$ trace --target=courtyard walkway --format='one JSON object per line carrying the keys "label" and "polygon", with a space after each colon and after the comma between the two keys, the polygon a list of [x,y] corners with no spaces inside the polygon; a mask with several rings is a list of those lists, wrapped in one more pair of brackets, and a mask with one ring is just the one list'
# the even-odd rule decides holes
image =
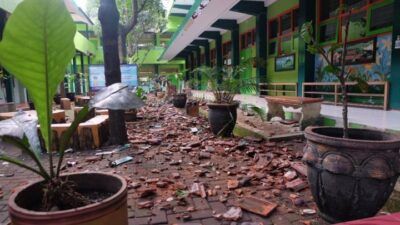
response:
{"label": "courtyard walkway", "polygon": [[[265,142],[256,138],[230,138],[222,139],[214,137],[209,131],[208,122],[203,118],[191,118],[170,105],[159,105],[155,102],[139,111],[140,121],[128,123],[128,132],[130,145],[129,149],[119,150],[114,146],[95,151],[84,151],[67,154],[63,172],[96,171],[115,173],[124,176],[129,183],[128,205],[129,223],[133,225],[150,224],[200,224],[207,225],[230,224],[257,225],[262,224],[291,225],[326,224],[316,215],[316,207],[312,199],[304,174],[304,168],[300,162],[304,145],[303,140],[278,143]],[[2,195],[0,201],[0,222],[8,224],[8,216],[6,203],[11,192],[17,187],[35,179],[31,173],[3,162],[0,166],[0,185]],[[133,156],[133,161],[111,168],[108,163],[126,156]],[[16,149],[6,147],[2,150],[26,160],[25,156]],[[254,213],[260,210],[269,215],[263,216]],[[44,155],[43,160],[48,161]]]}

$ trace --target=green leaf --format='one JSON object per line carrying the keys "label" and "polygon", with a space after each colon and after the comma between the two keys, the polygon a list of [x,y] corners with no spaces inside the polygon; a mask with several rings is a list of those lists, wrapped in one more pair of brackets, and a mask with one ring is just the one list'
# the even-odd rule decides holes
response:
{"label": "green leaf", "polygon": [[[49,179],[49,175],[48,174],[44,168],[38,157],[35,152],[31,149],[29,148],[28,143],[26,139],[21,140],[15,137],[8,136],[4,136],[0,138],[2,139],[1,140],[6,143],[11,144],[16,147],[33,159],[34,163],[35,162],[39,169],[40,175],[45,179]],[[6,156],[2,155],[0,155],[4,158],[4,157],[8,158]],[[16,164],[13,162],[12,162],[12,163]]]}
{"label": "green leaf", "polygon": [[313,32],[314,34],[312,23],[311,21],[303,24],[301,29],[300,31],[300,35],[302,39],[303,39],[306,44],[311,44],[312,40]]}
{"label": "green leaf", "polygon": [[52,99],[56,91],[58,86],[64,77],[65,70],[68,64],[75,53],[75,49],[73,41],[76,30],[75,25],[62,0],[24,0],[15,10],[8,20],[3,35],[3,39],[0,43],[0,64],[8,71],[16,77],[27,89],[35,105],[37,112],[41,130],[47,149],[51,152],[51,131],[50,127],[52,119],[51,113],[52,107]]}
{"label": "green leaf", "polygon": [[17,159],[9,157],[9,156],[4,155],[0,155],[0,159],[1,161],[5,161],[13,164],[26,169],[31,171],[46,179],[46,176],[36,169],[27,165],[23,162]]}
{"label": "green leaf", "polygon": [[[60,158],[58,162],[57,170],[56,175],[58,176],[60,171],[66,147],[70,140],[72,136],[81,122],[85,119],[90,111],[87,105],[85,107],[81,109],[70,126],[66,131],[66,132],[62,134],[60,143],[60,147],[59,151],[60,155]],[[95,109],[90,109],[93,110]]]}
{"label": "green leaf", "polygon": [[333,43],[331,47],[330,47],[328,51],[329,53],[333,53],[338,49],[342,47],[342,44],[336,43],[334,45]]}
{"label": "green leaf", "polygon": [[308,45],[307,47],[307,51],[311,53],[311,54],[315,54],[319,53],[319,52],[318,48],[314,45]]}
{"label": "green leaf", "polygon": [[330,65],[328,65],[323,68],[323,72],[328,73],[334,74],[335,75],[339,73],[340,71],[340,69],[338,67]]}

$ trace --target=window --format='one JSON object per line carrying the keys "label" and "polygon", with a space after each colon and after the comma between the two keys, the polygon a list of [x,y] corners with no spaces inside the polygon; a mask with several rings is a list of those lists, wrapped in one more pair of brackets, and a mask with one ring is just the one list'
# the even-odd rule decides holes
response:
{"label": "window", "polygon": [[[350,19],[349,41],[354,41],[363,38],[371,37],[380,33],[391,31],[393,20],[393,0],[318,0],[318,9],[317,37],[320,43],[325,44],[339,43],[343,40],[344,36],[343,32],[348,21]],[[341,4],[343,4],[349,8],[353,9],[351,18],[342,11],[338,10]]]}
{"label": "window", "polygon": [[298,6],[296,6],[279,15],[274,18],[270,19],[268,23],[269,38],[268,45],[268,55],[271,56],[278,56],[276,55],[291,53],[293,50],[293,37],[298,30],[298,19],[297,21],[298,13]]}
{"label": "window", "polygon": [[375,31],[392,25],[393,21],[393,4],[388,4],[384,5],[372,8],[370,14],[371,12],[370,19],[371,17],[369,29],[371,31]]}
{"label": "window", "polygon": [[321,0],[319,2],[319,20],[322,21],[327,20],[325,19],[333,18],[337,14],[336,12],[340,5],[340,1],[338,0],[325,0],[321,1]]}
{"label": "window", "polygon": [[279,30],[278,29],[279,23],[278,25],[278,20],[276,19],[269,22],[269,30],[270,34],[269,38],[276,38],[278,35]]}
{"label": "window", "polygon": [[240,49],[242,50],[250,47],[254,45],[255,45],[255,29],[253,29],[251,30],[246,32],[242,34],[241,35],[241,39],[240,43],[241,43]]}
{"label": "window", "polygon": [[292,31],[292,22],[291,13],[290,13],[283,15],[281,18],[281,34],[286,34]]}

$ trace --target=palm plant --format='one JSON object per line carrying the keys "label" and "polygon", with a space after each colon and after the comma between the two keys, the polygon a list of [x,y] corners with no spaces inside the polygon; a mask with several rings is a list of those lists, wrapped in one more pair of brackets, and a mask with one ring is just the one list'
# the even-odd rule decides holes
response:
{"label": "palm plant", "polygon": [[[73,134],[81,121],[85,118],[89,111],[87,107],[81,110],[67,131],[62,135],[58,151],[59,157],[57,163],[53,158],[51,121],[52,123],[52,100],[58,86],[64,78],[64,72],[75,53],[74,38],[76,27],[62,0],[27,0],[20,3],[8,20],[3,33],[3,39],[0,43],[0,64],[26,87],[36,107],[40,128],[48,155],[49,166],[46,170],[40,158],[40,148],[31,145],[26,134],[22,139],[11,132],[1,137],[2,141],[18,147],[34,161],[36,166],[31,166],[16,158],[8,156],[4,153],[0,153],[0,160],[8,162],[29,170],[43,178],[43,194],[42,209],[47,211],[56,206],[60,209],[74,208],[88,204],[88,200],[75,190],[74,184],[60,176],[65,150],[69,143]],[[34,36],[26,31],[36,32]],[[36,131],[36,125],[32,128]]]}
{"label": "palm plant", "polygon": [[192,71],[195,72],[200,72],[203,79],[208,80],[209,87],[213,93],[214,97],[214,102],[222,104],[230,104],[234,103],[234,98],[236,94],[243,93],[247,93],[252,92],[256,90],[256,82],[252,79],[242,79],[241,76],[246,70],[250,65],[251,67],[255,59],[251,58],[242,62],[242,63],[237,66],[226,66],[222,68],[202,66]]}
{"label": "palm plant", "polygon": [[[341,89],[343,109],[342,108],[343,126],[343,138],[348,138],[348,101],[349,101],[347,88],[346,83],[348,81],[354,81],[358,82],[358,86],[363,90],[367,90],[368,86],[366,81],[356,74],[354,70],[350,68],[346,68],[346,63],[347,51],[349,40],[349,28],[352,16],[353,8],[348,8],[344,5],[341,5],[337,11],[338,13],[343,11],[348,18],[345,24],[344,33],[344,38],[342,43],[332,45],[328,50],[325,50],[314,37],[314,32],[312,22],[307,22],[303,24],[300,33],[300,35],[304,41],[307,45],[307,51],[313,54],[320,54],[324,59],[328,65],[323,68],[323,72],[333,74],[339,81]],[[339,50],[341,51],[340,61],[338,65],[334,59],[333,54]]]}

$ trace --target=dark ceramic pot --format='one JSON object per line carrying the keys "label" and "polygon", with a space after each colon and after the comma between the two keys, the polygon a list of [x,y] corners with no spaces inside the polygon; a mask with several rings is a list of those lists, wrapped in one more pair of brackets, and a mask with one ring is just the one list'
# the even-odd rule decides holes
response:
{"label": "dark ceramic pot", "polygon": [[228,137],[231,136],[235,126],[237,118],[237,109],[239,104],[235,102],[235,103],[231,104],[227,104],[209,103],[207,105],[209,109],[208,113],[208,117],[209,121],[212,131],[215,135],[219,135],[224,137]]}
{"label": "dark ceramic pot", "polygon": [[307,144],[304,150],[303,161],[308,165],[308,179],[313,197],[317,204],[321,217],[329,222],[334,223],[359,219],[373,216],[382,208],[392,192],[395,184],[397,180],[400,169],[399,151],[400,147],[400,138],[396,135],[373,130],[361,129],[349,129],[349,139],[342,139],[342,128],[328,127],[308,127],[305,131],[305,136],[307,140]]}
{"label": "dark ceramic pot", "polygon": [[75,100],[75,93],[73,92],[68,92],[67,94],[66,92],[66,97],[70,99],[71,102],[74,102]]}
{"label": "dark ceramic pot", "polygon": [[56,104],[59,105],[61,102],[61,95],[60,94],[56,94],[53,99]]}
{"label": "dark ceramic pot", "polygon": [[68,174],[68,180],[76,183],[78,189],[85,191],[95,190],[98,191],[114,193],[112,196],[107,198],[102,201],[78,208],[58,211],[44,212],[29,210],[32,207],[41,202],[43,191],[42,183],[39,181],[23,187],[15,192],[11,195],[8,203],[11,222],[14,225],[57,225],[61,224],[66,225],[89,225],[93,224],[100,225],[128,225],[127,204],[127,182],[121,177],[116,175],[103,173],[91,172],[87,173],[82,173]]}
{"label": "dark ceramic pot", "polygon": [[187,99],[187,95],[185,94],[177,94],[173,96],[173,105],[177,108],[185,108],[186,103]]}

